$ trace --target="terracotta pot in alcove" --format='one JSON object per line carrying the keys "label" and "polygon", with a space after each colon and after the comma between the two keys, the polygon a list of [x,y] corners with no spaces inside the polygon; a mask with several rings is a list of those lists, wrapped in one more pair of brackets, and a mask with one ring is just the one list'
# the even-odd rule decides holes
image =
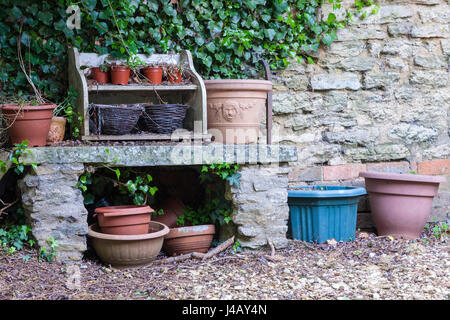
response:
{"label": "terracotta pot in alcove", "polygon": [[161,204],[161,208],[165,214],[153,217],[153,221],[157,221],[166,225],[170,228],[176,227],[176,221],[186,207],[179,197],[172,196],[167,199]]}
{"label": "terracotta pot in alcove", "polygon": [[174,228],[170,229],[170,231],[165,237],[163,248],[170,256],[195,252],[206,253],[210,247],[215,231],[215,227],[212,223],[208,225],[202,225]]}

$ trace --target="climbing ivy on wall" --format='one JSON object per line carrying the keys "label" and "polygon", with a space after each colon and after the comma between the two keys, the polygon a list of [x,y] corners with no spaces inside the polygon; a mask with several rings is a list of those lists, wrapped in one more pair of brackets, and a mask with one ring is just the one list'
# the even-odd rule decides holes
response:
{"label": "climbing ivy on wall", "polygon": [[[119,29],[129,51],[149,54],[173,52],[188,49],[192,52],[196,68],[204,78],[240,78],[257,76],[259,58],[265,58],[270,64],[272,69],[282,69],[289,65],[289,58],[306,59],[312,62],[307,52],[316,51],[321,43],[329,45],[336,39],[336,30],[344,26],[348,18],[338,22],[333,12],[323,22],[316,13],[323,0],[104,0],[84,0],[80,1],[66,0],[2,0],[0,16],[0,95],[20,95],[26,97],[30,90],[24,75],[19,68],[17,56],[17,41],[21,27],[23,31],[21,39],[25,60],[34,81],[48,98],[54,101],[60,101],[67,90],[67,46],[74,46],[83,52],[96,52],[100,54],[120,54],[122,42],[118,41]],[[73,11],[67,9],[72,5],[78,6],[80,10],[80,28],[71,30],[66,25],[67,20],[72,17]],[[340,8],[340,0],[328,0],[336,9]],[[370,0],[357,3],[372,4]]]}

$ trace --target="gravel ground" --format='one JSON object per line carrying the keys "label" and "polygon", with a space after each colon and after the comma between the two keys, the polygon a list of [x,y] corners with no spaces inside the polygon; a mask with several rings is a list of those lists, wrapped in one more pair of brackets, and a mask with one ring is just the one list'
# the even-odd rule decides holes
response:
{"label": "gravel ground", "polygon": [[[364,232],[357,232],[357,240],[346,243],[311,244],[299,241],[291,241],[286,249],[275,251],[275,261],[270,261],[264,257],[270,254],[270,250],[242,252],[233,254],[230,249],[225,251],[205,262],[198,260],[188,260],[171,264],[159,265],[155,263],[141,268],[121,270],[102,265],[95,256],[85,259],[82,263],[71,266],[60,263],[38,262],[35,250],[23,251],[11,255],[0,253],[0,299],[184,299],[332,299],[400,299],[449,299],[450,274],[447,239],[437,239],[425,230],[420,240],[412,241],[382,237]],[[22,259],[25,254],[32,256],[27,262]],[[78,271],[80,276],[78,284],[75,277]],[[156,260],[165,258],[162,253]]]}

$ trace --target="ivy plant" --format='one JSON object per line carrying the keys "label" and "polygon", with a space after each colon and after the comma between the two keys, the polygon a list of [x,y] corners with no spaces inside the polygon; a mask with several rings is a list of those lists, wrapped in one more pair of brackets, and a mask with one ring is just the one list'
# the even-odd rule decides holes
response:
{"label": "ivy plant", "polygon": [[[0,95],[20,94],[25,97],[30,95],[30,89],[24,74],[20,72],[16,50],[20,27],[23,31],[20,40],[25,52],[24,60],[31,71],[31,77],[45,97],[53,101],[63,101],[67,88],[67,46],[77,47],[81,52],[92,52],[121,56],[138,53],[148,54],[178,52],[186,48],[192,52],[196,68],[204,78],[239,78],[256,77],[261,70],[258,62],[262,58],[266,59],[273,70],[284,69],[293,59],[313,61],[309,53],[316,51],[322,44],[329,45],[337,39],[336,31],[351,21],[353,13],[347,10],[343,20],[337,19],[335,13],[331,12],[324,19],[317,14],[322,3],[332,3],[335,10],[341,9],[341,0],[180,0],[176,1],[156,0],[141,1],[137,0],[3,0],[0,15]],[[365,7],[373,5],[373,0],[355,0],[355,12],[362,12]],[[67,22],[79,19],[80,28],[68,28]]]}

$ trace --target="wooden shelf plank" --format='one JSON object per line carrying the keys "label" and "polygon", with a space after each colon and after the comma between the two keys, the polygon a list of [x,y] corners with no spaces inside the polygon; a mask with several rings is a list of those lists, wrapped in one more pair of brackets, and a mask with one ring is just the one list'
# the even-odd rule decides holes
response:
{"label": "wooden shelf plank", "polygon": [[88,85],[88,92],[115,92],[138,91],[154,91],[152,90],[161,91],[193,91],[197,90],[197,85],[193,84],[185,85],[143,85],[139,84],[119,85],[113,85],[108,84],[104,85]]}
{"label": "wooden shelf plank", "polygon": [[184,140],[188,139],[193,140],[211,140],[211,134],[206,134],[198,133],[194,134],[191,132],[187,132],[185,133],[166,134],[146,133],[139,134],[117,135],[96,135],[82,136],[82,140],[97,141],[104,141],[109,140],[107,141],[132,140]]}

